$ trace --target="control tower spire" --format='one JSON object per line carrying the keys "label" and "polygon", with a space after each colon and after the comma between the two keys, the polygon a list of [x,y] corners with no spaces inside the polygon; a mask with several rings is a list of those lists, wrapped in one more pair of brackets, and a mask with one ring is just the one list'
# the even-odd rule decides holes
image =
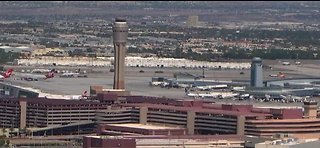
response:
{"label": "control tower spire", "polygon": [[113,34],[114,54],[114,79],[113,89],[125,89],[124,75],[125,69],[125,61],[126,49],[126,45],[128,33],[128,26],[126,20],[121,18],[116,18],[114,23],[113,26]]}

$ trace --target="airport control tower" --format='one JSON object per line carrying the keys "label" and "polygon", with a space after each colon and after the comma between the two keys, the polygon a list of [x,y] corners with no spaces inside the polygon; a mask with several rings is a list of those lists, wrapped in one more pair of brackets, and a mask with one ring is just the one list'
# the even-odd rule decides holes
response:
{"label": "airport control tower", "polygon": [[253,87],[263,87],[263,81],[262,66],[262,62],[261,58],[257,57],[255,57],[252,59],[251,68],[251,73],[250,86]]}
{"label": "airport control tower", "polygon": [[126,49],[126,45],[128,33],[128,26],[126,20],[121,18],[117,18],[116,17],[115,22],[113,25],[113,33],[114,53],[114,71],[114,82],[113,89],[125,89],[124,77],[125,67],[125,61]]}

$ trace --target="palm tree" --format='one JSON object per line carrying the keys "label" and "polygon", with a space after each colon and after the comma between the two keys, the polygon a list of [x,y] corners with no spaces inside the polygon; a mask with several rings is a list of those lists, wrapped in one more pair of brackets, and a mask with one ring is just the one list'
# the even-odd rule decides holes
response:
{"label": "palm tree", "polygon": [[5,135],[6,131],[7,132],[6,128],[2,128],[2,135]]}
{"label": "palm tree", "polygon": [[12,126],[10,129],[9,135],[10,133],[10,137],[14,137],[12,136],[13,134],[14,128]]}
{"label": "palm tree", "polygon": [[10,145],[10,140],[6,140],[6,147],[9,147]]}
{"label": "palm tree", "polygon": [[17,137],[18,135],[20,139],[21,136],[21,132],[24,130],[22,128],[18,128],[18,130]]}
{"label": "palm tree", "polygon": [[2,136],[0,139],[0,147],[4,146],[6,141],[5,140]]}

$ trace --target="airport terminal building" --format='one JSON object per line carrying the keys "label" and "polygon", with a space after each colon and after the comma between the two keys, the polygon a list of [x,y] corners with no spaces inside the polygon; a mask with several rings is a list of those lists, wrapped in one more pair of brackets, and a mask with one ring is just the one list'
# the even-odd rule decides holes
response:
{"label": "airport terminal building", "polygon": [[[41,135],[49,129],[55,129],[64,128],[70,125],[78,123],[89,123],[93,129],[98,125],[113,124],[125,124],[160,125],[172,127],[179,127],[184,129],[182,133],[186,135],[211,135],[218,134],[241,135],[248,135],[269,137],[279,133],[284,133],[301,137],[309,137],[311,136],[320,137],[320,120],[317,116],[317,102],[305,102],[304,110],[295,108],[284,109],[260,108],[255,108],[251,105],[234,105],[224,104],[220,105],[200,100],[180,100],[156,97],[138,96],[119,96],[110,93],[108,94],[101,93],[94,97],[82,100],[71,100],[38,98],[0,98],[0,109],[4,115],[0,117],[2,128],[38,128],[37,132],[33,133]],[[64,130],[54,130],[53,135],[58,134],[63,134]],[[118,130],[109,127],[109,131],[115,132]],[[94,131],[89,129],[81,132],[88,133]],[[102,134],[106,131],[101,129],[100,133]],[[130,133],[135,131],[126,131]]]}

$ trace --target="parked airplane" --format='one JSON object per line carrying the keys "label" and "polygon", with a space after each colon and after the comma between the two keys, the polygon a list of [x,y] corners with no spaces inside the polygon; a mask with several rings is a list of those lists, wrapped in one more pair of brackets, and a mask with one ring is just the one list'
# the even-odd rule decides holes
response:
{"label": "parked airplane", "polygon": [[278,73],[280,74],[270,74],[269,77],[276,77],[281,78],[285,78],[285,74],[284,74],[281,72]]}
{"label": "parked airplane", "polygon": [[232,87],[232,91],[245,91],[245,87],[235,86],[236,87]]}
{"label": "parked airplane", "polygon": [[160,86],[165,80],[165,78],[163,77],[152,77],[152,79],[150,83],[148,84],[151,86]]}
{"label": "parked airplane", "polygon": [[194,93],[186,92],[187,96],[192,97],[210,98],[220,98],[218,99],[232,98],[237,96],[240,94],[234,93],[221,93],[217,92],[207,93]]}
{"label": "parked airplane", "polygon": [[214,98],[215,96],[211,94],[203,93],[187,93],[187,96],[191,97],[195,97],[208,98]]}
{"label": "parked airplane", "polygon": [[60,77],[76,77],[80,74],[79,73],[67,72],[65,74],[64,72],[61,76],[60,74]]}
{"label": "parked airplane", "polygon": [[0,75],[0,79],[2,79],[2,80],[6,78],[8,78],[12,75],[13,69],[11,68],[9,69],[4,73]]}
{"label": "parked airplane", "polygon": [[298,61],[295,62],[296,65],[300,65],[302,63]]}
{"label": "parked airplane", "polygon": [[228,88],[228,86],[223,84],[221,85],[211,85],[201,86],[197,86],[195,87],[199,90],[205,90],[220,89],[224,89]]}
{"label": "parked airplane", "polygon": [[[81,74],[80,71],[82,70],[78,69],[77,72],[73,73],[75,72],[66,72],[59,76],[62,77],[66,78],[79,77],[87,77],[87,75],[79,75]],[[86,71],[82,72],[85,73],[85,72]]]}
{"label": "parked airplane", "polygon": [[49,69],[34,69],[30,72],[33,73],[38,73],[39,74],[51,72],[50,71]]}
{"label": "parked airplane", "polygon": [[239,96],[239,100],[244,100],[251,99],[253,96],[249,94],[242,94]]}
{"label": "parked airplane", "polygon": [[45,80],[51,78],[53,78],[54,77],[55,69],[53,69],[45,75],[28,74],[21,74],[17,77],[19,77],[23,80],[30,81],[34,81]]}
{"label": "parked airplane", "polygon": [[290,65],[290,62],[282,62],[282,65],[286,65],[286,66]]}
{"label": "parked airplane", "polygon": [[270,74],[269,77],[278,77],[278,75],[276,74]]}

